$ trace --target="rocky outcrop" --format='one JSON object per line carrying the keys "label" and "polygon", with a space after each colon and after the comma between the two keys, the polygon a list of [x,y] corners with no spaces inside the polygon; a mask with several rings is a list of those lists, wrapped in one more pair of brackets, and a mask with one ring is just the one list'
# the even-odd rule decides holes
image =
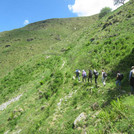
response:
{"label": "rocky outcrop", "polygon": [[93,110],[94,112],[94,110],[98,110],[99,106],[99,105],[96,101],[91,107]]}
{"label": "rocky outcrop", "polygon": [[33,38],[30,38],[26,40],[29,41],[27,42],[34,40]]}
{"label": "rocky outcrop", "polygon": [[6,102],[1,105],[0,106],[0,111],[4,111],[2,110],[6,109],[7,106],[14,102],[19,100],[22,95],[22,94]]}
{"label": "rocky outcrop", "polygon": [[86,113],[82,112],[75,120],[73,124],[75,129],[76,128],[78,127],[78,123],[83,120],[83,121],[86,120],[86,116],[87,118]]}
{"label": "rocky outcrop", "polygon": [[10,45],[5,45],[5,48],[12,46]]}

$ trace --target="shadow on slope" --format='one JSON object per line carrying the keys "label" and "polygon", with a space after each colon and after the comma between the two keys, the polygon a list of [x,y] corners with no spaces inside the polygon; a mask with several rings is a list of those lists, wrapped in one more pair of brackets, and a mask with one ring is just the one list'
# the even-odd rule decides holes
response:
{"label": "shadow on slope", "polygon": [[102,107],[104,107],[110,104],[110,102],[114,99],[120,98],[121,97],[126,94],[130,93],[130,88],[128,79],[129,77],[129,73],[131,69],[131,65],[132,67],[134,64],[134,48],[133,48],[130,54],[125,57],[125,58],[120,61],[118,65],[116,65],[110,73],[109,76],[113,81],[113,83],[116,79],[116,72],[119,70],[122,74],[123,72],[124,77],[122,81],[122,87],[120,91],[118,89],[116,86],[113,86],[113,88],[109,88],[106,97],[107,95],[107,101],[102,104]]}

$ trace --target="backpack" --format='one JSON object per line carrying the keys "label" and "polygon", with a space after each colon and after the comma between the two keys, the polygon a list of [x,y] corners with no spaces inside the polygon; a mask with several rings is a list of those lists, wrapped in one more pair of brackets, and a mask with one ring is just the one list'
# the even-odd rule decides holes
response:
{"label": "backpack", "polygon": [[77,69],[75,72],[79,74],[81,72]]}
{"label": "backpack", "polygon": [[97,78],[99,74],[99,73],[97,71],[94,73]]}
{"label": "backpack", "polygon": [[133,79],[134,77],[134,71],[132,71],[131,76]]}
{"label": "backpack", "polygon": [[77,69],[75,72],[76,72],[76,77],[79,76],[80,72],[81,71]]}
{"label": "backpack", "polygon": [[92,76],[93,74],[92,70],[89,70],[89,76]]}
{"label": "backpack", "polygon": [[119,80],[122,80],[124,77],[124,75],[120,73],[119,75],[118,73]]}
{"label": "backpack", "polygon": [[103,75],[104,79],[105,78],[107,77],[107,73],[104,72]]}
{"label": "backpack", "polygon": [[86,77],[86,73],[85,70],[82,74],[83,77]]}

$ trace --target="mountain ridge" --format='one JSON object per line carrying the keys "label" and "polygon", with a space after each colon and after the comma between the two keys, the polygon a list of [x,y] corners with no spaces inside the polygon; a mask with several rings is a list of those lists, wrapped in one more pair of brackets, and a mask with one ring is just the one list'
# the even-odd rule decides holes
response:
{"label": "mountain ridge", "polygon": [[[13,30],[10,32],[6,32],[0,39],[1,51],[0,51],[2,55],[0,60],[3,64],[2,68],[0,69],[1,71],[0,73],[3,74],[8,73],[3,69],[10,66],[12,68],[8,70],[10,71],[17,65],[13,64],[16,63],[18,66],[22,60],[26,61],[27,57],[25,57],[26,54],[29,58],[30,57],[36,54],[36,50],[39,54],[40,53],[44,52],[42,50],[47,48],[48,49],[50,45],[52,45],[62,40],[68,36],[70,36],[72,33],[77,31],[85,24],[94,22],[95,18],[97,18],[97,16],[93,16],[90,20],[90,17],[80,18],[71,18],[72,23],[71,21],[70,23],[70,18],[68,19],[59,19],[49,20],[50,21],[47,25],[47,29],[44,29],[44,22],[42,27],[42,21],[41,22],[37,22],[37,26],[36,27],[36,23],[32,24],[30,24],[27,26],[23,28],[15,30]],[[75,24],[78,20],[82,20],[79,24]],[[60,21],[64,24],[62,27],[64,28],[61,28],[61,25],[59,22]],[[32,29],[33,25],[36,30],[30,30],[28,29]],[[72,26],[69,27],[70,24],[72,24]],[[38,24],[38,23],[41,24],[41,26],[39,25]],[[17,62],[17,60],[18,60],[20,61]],[[68,22],[65,21],[68,20]],[[22,49],[26,48],[25,49],[25,50]],[[8,59],[8,61],[5,60]],[[23,46],[25,47],[20,47]],[[16,59],[16,62],[13,61],[15,61]],[[84,18],[84,22],[83,20]],[[39,31],[38,29],[39,27]]]}

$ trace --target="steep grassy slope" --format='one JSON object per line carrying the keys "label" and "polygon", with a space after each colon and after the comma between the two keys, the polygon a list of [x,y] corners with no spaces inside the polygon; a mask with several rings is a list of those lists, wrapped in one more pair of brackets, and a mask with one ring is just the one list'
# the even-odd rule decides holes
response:
{"label": "steep grassy slope", "polygon": [[[49,47],[42,53],[32,57],[9,73],[1,79],[0,90],[0,104],[9,100],[12,98],[22,94],[20,100],[10,104],[6,109],[0,112],[0,133],[10,133],[8,134],[18,133],[22,134],[26,133],[31,134],[35,133],[62,134],[73,134],[71,133],[79,134],[83,133],[94,134],[92,133],[101,134],[105,133],[113,134],[117,133],[132,134],[134,133],[134,97],[130,93],[130,89],[128,79],[129,70],[133,64],[134,58],[134,9],[133,11],[134,1],[130,0],[130,2],[93,24],[83,26],[83,28],[65,37],[60,41],[55,43],[52,47]],[[88,70],[89,68],[96,69],[101,73],[102,68],[104,68],[108,74],[107,84],[104,88],[101,80],[101,76],[100,74],[98,82],[99,84],[97,88],[94,83],[80,82],[71,78],[76,74],[74,72],[76,68]],[[118,91],[115,85],[116,71],[119,70],[124,73],[124,78],[122,82],[122,90]],[[35,32],[40,31],[40,26],[42,23],[38,22],[36,26],[32,25],[24,28]],[[83,112],[86,117],[75,125],[74,124],[75,119]],[[72,26],[66,19],[68,27]]]}
{"label": "steep grassy slope", "polygon": [[23,28],[14,30],[7,32],[0,33],[0,62],[1,66],[0,67],[0,71],[1,77],[11,71],[16,67],[29,59],[34,56],[41,53],[46,52],[46,50],[52,49],[53,51],[53,45],[54,47],[56,42],[57,43],[76,32],[80,31],[82,29],[86,26],[89,25],[89,26],[95,22],[97,18],[97,15],[91,17],[77,18],[57,19],[52,19],[30,24]]}

